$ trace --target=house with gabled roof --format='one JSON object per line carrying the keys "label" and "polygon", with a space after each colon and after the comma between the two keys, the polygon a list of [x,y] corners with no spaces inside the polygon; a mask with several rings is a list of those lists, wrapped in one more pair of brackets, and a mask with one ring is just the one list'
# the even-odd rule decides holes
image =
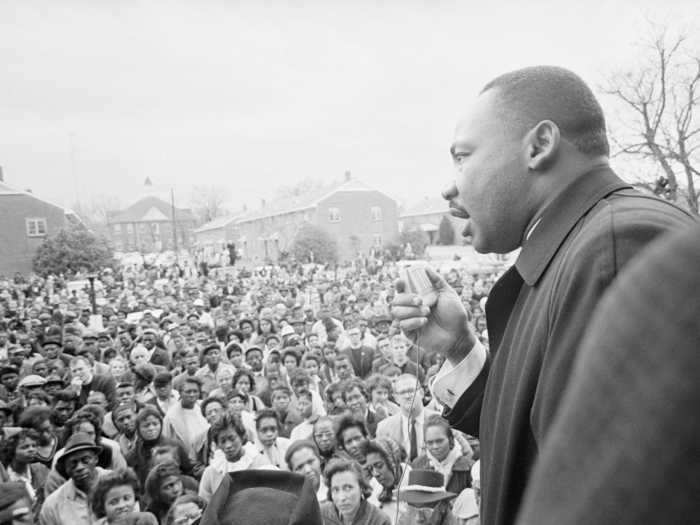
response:
{"label": "house with gabled roof", "polygon": [[232,242],[245,263],[260,264],[277,261],[281,254],[288,251],[300,226],[305,223],[310,223],[326,231],[338,242],[340,261],[349,260],[358,255],[368,253],[372,248],[380,249],[387,243],[396,241],[398,234],[398,209],[396,201],[391,197],[352,177],[348,171],[344,179],[334,185],[268,202],[263,202],[260,207],[235,216],[216,220],[201,227],[196,231],[197,246],[206,252],[208,246],[216,245],[215,252]]}
{"label": "house with gabled roof", "polygon": [[34,195],[31,191],[18,190],[6,183],[0,167],[0,276],[10,277],[18,272],[25,275],[32,272],[32,261],[38,247],[43,243],[45,239],[56,234],[72,220],[79,221],[76,215],[70,210]]}
{"label": "house with gabled roof", "polygon": [[145,186],[148,193],[123,210],[108,213],[107,221],[110,237],[117,251],[128,252],[137,251],[143,253],[149,253],[167,250],[173,250],[176,242],[178,249],[186,249],[192,246],[194,239],[194,230],[196,219],[190,209],[176,208],[159,196],[148,191],[152,187],[148,178]]}

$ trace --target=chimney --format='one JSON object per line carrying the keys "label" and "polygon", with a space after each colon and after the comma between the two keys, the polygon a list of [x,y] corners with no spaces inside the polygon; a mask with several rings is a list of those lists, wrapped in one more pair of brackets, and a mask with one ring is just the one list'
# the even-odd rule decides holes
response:
{"label": "chimney", "polygon": [[0,182],[4,182],[4,176],[2,166],[0,166]]}
{"label": "chimney", "polygon": [[350,170],[346,170],[345,173],[345,181],[347,182],[351,180],[351,172]]}

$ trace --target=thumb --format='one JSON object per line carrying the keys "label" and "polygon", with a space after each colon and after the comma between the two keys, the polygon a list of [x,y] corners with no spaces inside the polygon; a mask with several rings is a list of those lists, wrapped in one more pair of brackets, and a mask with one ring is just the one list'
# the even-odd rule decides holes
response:
{"label": "thumb", "polygon": [[435,271],[432,267],[426,266],[425,270],[427,275],[430,280],[432,285],[438,291],[446,290],[449,286],[442,276]]}

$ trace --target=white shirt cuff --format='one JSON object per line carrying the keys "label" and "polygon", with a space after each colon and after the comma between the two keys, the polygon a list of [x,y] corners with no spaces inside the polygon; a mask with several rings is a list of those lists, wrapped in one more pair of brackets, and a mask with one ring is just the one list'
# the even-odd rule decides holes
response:
{"label": "white shirt cuff", "polygon": [[432,382],[431,389],[433,396],[441,403],[451,409],[452,409],[459,399],[476,379],[486,363],[487,353],[483,345],[477,340],[471,350],[463,360],[454,367],[448,360],[445,361]]}

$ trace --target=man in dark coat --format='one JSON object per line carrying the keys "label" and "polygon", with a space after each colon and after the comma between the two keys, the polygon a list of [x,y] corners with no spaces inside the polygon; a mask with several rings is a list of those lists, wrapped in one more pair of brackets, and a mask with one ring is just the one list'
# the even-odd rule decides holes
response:
{"label": "man in dark coat", "polygon": [[581,337],[601,297],[626,263],[658,235],[692,222],[688,214],[670,204],[635,191],[615,175],[608,165],[609,150],[603,113],[593,94],[581,79],[569,71],[554,67],[531,67],[502,75],[485,86],[471,111],[458,124],[451,152],[456,169],[456,180],[444,193],[454,215],[469,220],[464,234],[471,234],[476,251],[503,253],[522,247],[516,262],[493,287],[486,308],[490,355],[469,329],[466,312],[457,294],[441,277],[429,270],[428,275],[438,294],[429,305],[400,285],[391,310],[403,330],[423,349],[442,353],[447,360],[433,382],[433,395],[446,406],[445,414],[453,427],[481,439],[482,523],[498,525],[514,522],[533,463],[547,433],[567,383]]}
{"label": "man in dark coat", "polygon": [[700,355],[697,350],[700,339],[700,225],[687,231],[664,237],[631,264],[609,290],[587,332],[571,375],[571,381],[540,455],[526,494],[518,524],[524,525],[631,525],[641,523],[697,524],[700,513],[700,419],[696,416],[700,402]]}

